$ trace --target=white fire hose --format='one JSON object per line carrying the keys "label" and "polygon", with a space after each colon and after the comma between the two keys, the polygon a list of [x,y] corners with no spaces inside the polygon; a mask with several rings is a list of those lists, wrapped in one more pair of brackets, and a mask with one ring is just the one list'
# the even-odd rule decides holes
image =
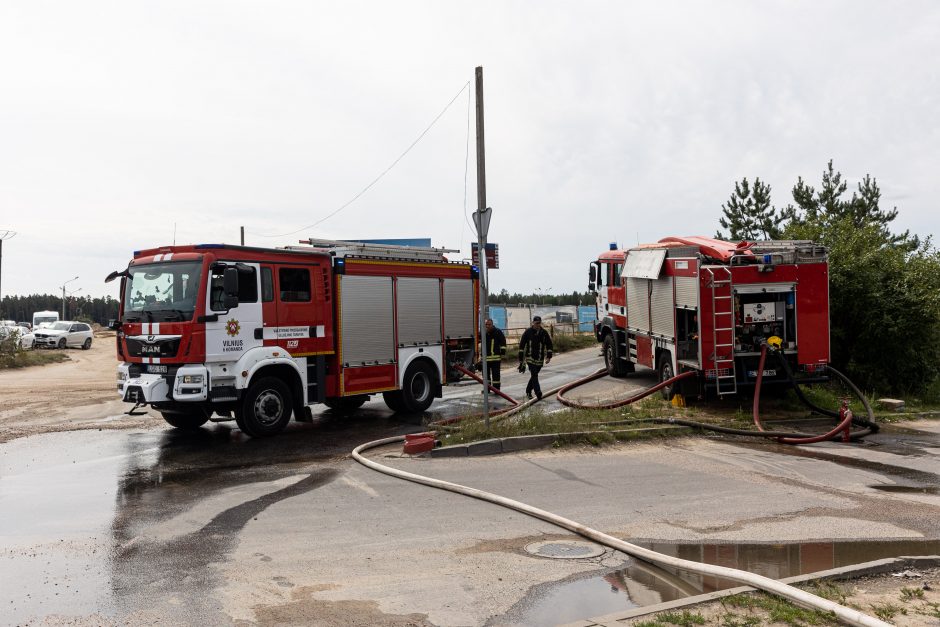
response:
{"label": "white fire hose", "polygon": [[670,566],[691,572],[719,577],[744,584],[785,598],[802,606],[834,613],[844,624],[866,627],[890,627],[890,624],[853,609],[767,577],[741,570],[687,560],[663,554],[632,544],[552,513],[508,498],[473,488],[396,469],[365,458],[362,453],[376,447],[404,441],[403,435],[377,440],[360,445],[352,453],[353,459],[374,470],[395,477],[479,499],[509,508],[556,525],[611,548],[654,564]]}

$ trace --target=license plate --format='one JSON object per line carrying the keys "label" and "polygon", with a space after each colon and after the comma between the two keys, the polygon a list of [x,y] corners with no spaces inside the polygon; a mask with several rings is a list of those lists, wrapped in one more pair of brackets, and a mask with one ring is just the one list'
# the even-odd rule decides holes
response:
{"label": "license plate", "polygon": [[147,365],[147,372],[151,374],[165,374],[169,371],[166,365]]}
{"label": "license plate", "polygon": [[[763,376],[765,377],[772,376],[776,376],[776,370],[771,369],[769,370],[763,370]],[[751,378],[757,378],[757,370],[754,371],[748,371],[748,376]]]}

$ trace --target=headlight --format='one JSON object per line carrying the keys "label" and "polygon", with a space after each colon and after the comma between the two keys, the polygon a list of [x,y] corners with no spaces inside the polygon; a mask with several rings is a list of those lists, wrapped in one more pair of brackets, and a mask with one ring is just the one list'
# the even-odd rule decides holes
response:
{"label": "headlight", "polygon": [[202,384],[203,380],[203,375],[199,374],[200,375],[182,375],[182,384]]}
{"label": "headlight", "polygon": [[122,381],[127,379],[127,372],[123,370],[118,370],[117,373],[117,379],[118,381]]}

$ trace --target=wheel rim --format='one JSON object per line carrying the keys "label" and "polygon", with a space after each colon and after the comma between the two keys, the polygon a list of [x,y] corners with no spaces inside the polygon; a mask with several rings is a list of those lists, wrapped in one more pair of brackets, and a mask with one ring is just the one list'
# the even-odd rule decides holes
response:
{"label": "wheel rim", "polygon": [[283,413],[284,403],[280,394],[273,390],[264,390],[259,394],[254,403],[253,407],[255,416],[260,424],[266,426],[272,425],[278,421]]}
{"label": "wheel rim", "polygon": [[613,352],[613,348],[612,344],[608,342],[605,347],[605,351],[604,353],[606,365],[608,370],[610,370],[612,366],[614,358]]}
{"label": "wheel rim", "polygon": [[[674,377],[670,363],[666,362],[662,369],[662,381],[666,381]],[[672,389],[672,384],[663,388],[663,392],[667,395],[671,393]]]}
{"label": "wheel rim", "polygon": [[430,384],[428,376],[425,372],[418,372],[412,379],[409,387],[412,397],[416,402],[420,403],[426,400],[430,392]]}

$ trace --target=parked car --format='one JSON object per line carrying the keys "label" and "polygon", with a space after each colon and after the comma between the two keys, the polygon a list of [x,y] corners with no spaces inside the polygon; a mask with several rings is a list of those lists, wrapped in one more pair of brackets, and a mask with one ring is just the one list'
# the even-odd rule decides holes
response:
{"label": "parked car", "polygon": [[31,323],[27,322],[23,321],[25,322],[16,322],[17,326],[24,328],[28,332],[32,330],[32,326]]}
{"label": "parked car", "polygon": [[28,330],[18,326],[4,325],[0,327],[0,343],[12,338],[16,346],[23,349],[30,349],[34,347],[35,339],[34,335]]}
{"label": "parked car", "polygon": [[85,350],[90,349],[93,341],[93,332],[89,324],[72,321],[60,321],[55,323],[50,327],[38,329],[35,333],[35,342],[37,346],[60,348],[73,347],[79,347]]}

